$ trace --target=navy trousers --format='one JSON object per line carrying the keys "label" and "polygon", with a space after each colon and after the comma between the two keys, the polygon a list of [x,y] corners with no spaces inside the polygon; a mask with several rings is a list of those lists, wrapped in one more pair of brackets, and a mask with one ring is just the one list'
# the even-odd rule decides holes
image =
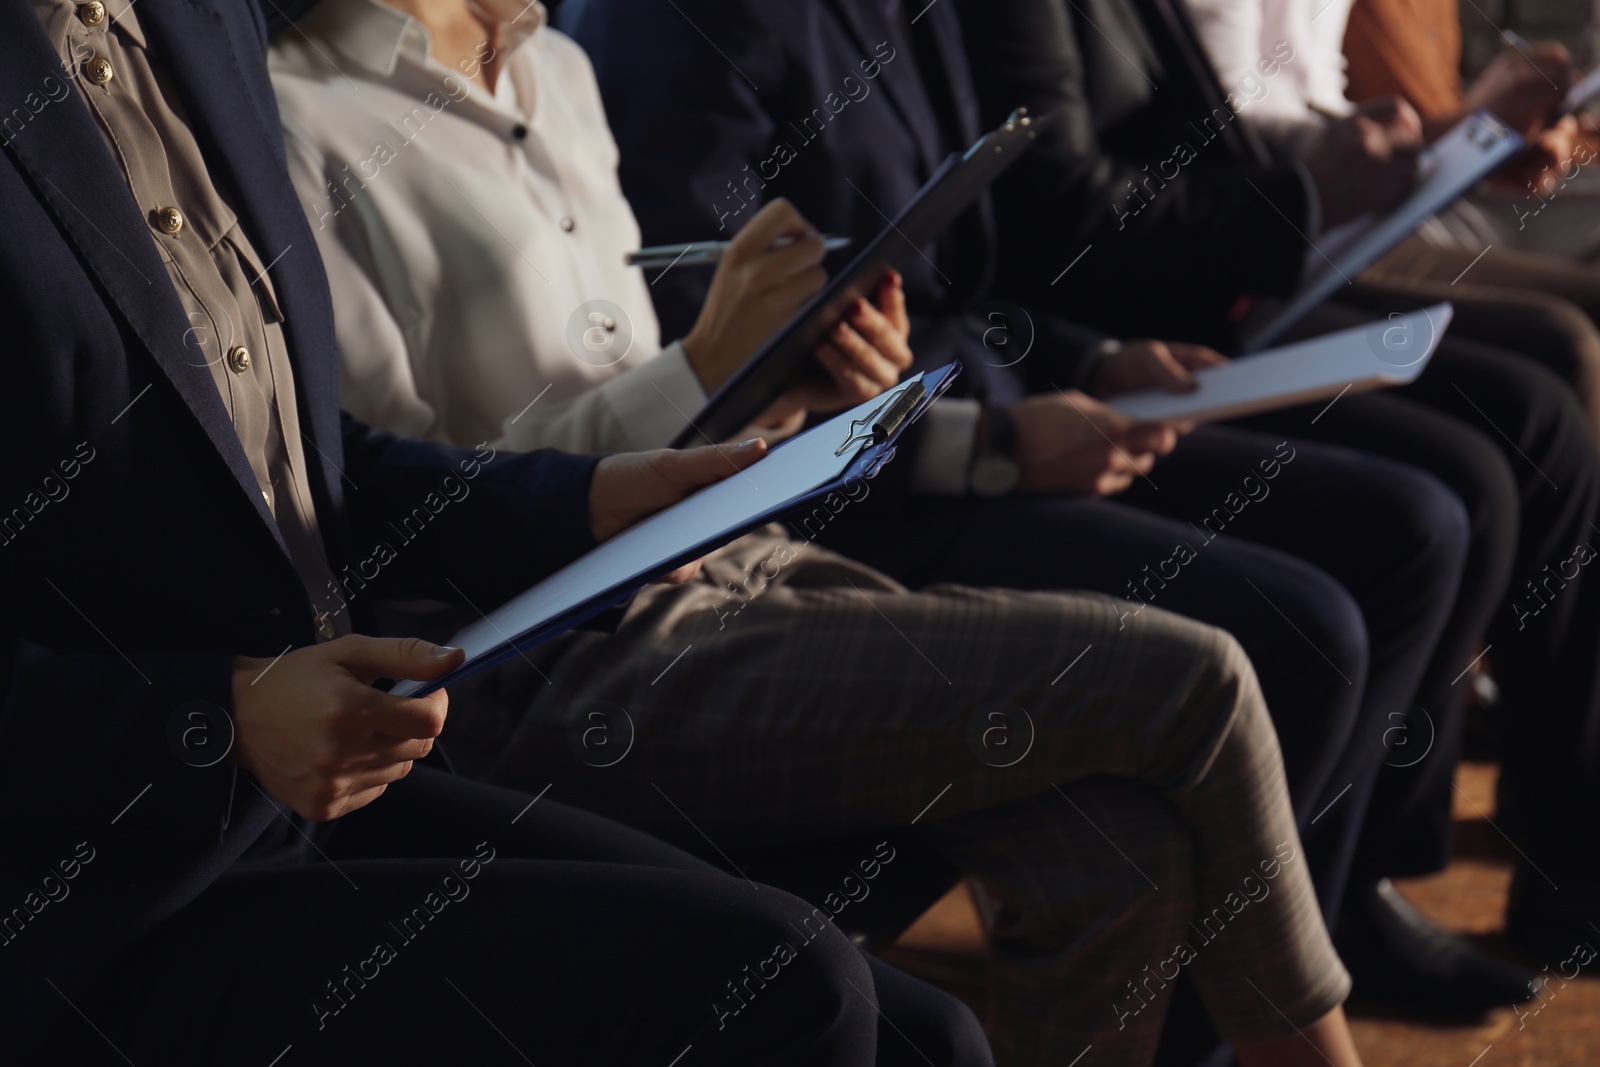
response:
{"label": "navy trousers", "polygon": [[283,819],[274,848],[262,844],[122,962],[99,990],[71,992],[80,1015],[43,1050],[8,1050],[7,1063],[343,1064],[347,1063],[678,1064],[988,1065],[993,1061],[977,1019],[958,1001],[867,956],[796,897],[732,876],[639,832],[555,802],[419,768],[368,807],[329,824],[300,829]]}

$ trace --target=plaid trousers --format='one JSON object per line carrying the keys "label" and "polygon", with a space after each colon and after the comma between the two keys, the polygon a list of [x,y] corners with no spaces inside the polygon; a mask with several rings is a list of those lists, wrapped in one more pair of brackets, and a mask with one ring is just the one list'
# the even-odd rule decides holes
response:
{"label": "plaid trousers", "polygon": [[1137,1065],[1152,1059],[1173,978],[1187,967],[1223,1036],[1243,1044],[1287,1037],[1344,1001],[1350,981],[1323,928],[1293,821],[1275,734],[1247,657],[1227,633],[1152,608],[1132,616],[1112,597],[940,587],[912,593],[873,570],[768,527],[710,556],[696,581],[641,592],[616,634],[573,633],[502,673],[493,684],[515,704],[469,698],[456,734],[493,755],[487,778],[601,812],[665,838],[719,851],[917,824],[978,883],[992,918],[991,1038],[1001,1065],[1065,1065]]}

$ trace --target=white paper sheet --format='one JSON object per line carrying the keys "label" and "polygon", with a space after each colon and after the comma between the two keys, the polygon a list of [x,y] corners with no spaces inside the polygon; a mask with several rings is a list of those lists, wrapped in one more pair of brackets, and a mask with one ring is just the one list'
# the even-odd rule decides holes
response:
{"label": "white paper sheet", "polygon": [[1107,401],[1115,409],[1138,419],[1214,421],[1412,381],[1423,371],[1454,314],[1451,304],[1444,303],[1238,359],[1227,365],[1195,372],[1200,388],[1188,394],[1153,391],[1126,394]]}
{"label": "white paper sheet", "polygon": [[[850,434],[852,421],[868,418],[924,376],[917,374],[881,396],[849,410],[778,447],[755,464],[705,488],[620,533],[456,634],[448,643],[465,649],[468,662],[509,643],[515,638],[590,601],[632,577],[657,573],[687,550],[745,525],[750,519],[770,512],[841,476],[871,438],[860,439],[836,455],[836,451]],[[419,690],[424,683],[403,681],[390,692],[403,696]]]}
{"label": "white paper sheet", "polygon": [[1359,234],[1350,234],[1348,225],[1329,232],[1338,250],[1324,249],[1319,240],[1309,255],[1315,269],[1286,305],[1263,324],[1247,330],[1242,351],[1259,351],[1415,231],[1425,220],[1445,208],[1525,145],[1522,138],[1483,110],[1462,120],[1424,153],[1419,163],[1419,184],[1410,197],[1388,215],[1370,222]]}

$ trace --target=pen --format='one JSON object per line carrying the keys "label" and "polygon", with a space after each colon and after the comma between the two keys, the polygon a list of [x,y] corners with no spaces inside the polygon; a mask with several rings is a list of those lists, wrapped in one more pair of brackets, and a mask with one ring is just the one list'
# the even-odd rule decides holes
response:
{"label": "pen", "polygon": [[1530,51],[1533,47],[1530,42],[1514,31],[1505,29],[1502,33],[1503,38],[1515,48],[1522,52],[1526,53]]}
{"label": "pen", "polygon": [[[648,269],[663,268],[675,265],[709,265],[717,263],[729,246],[729,241],[703,241],[684,244],[654,246],[626,253],[624,259],[626,265]],[[825,250],[831,252],[847,247],[851,244],[850,238],[827,235],[822,235]],[[774,250],[793,243],[793,238],[779,237],[772,246]]]}

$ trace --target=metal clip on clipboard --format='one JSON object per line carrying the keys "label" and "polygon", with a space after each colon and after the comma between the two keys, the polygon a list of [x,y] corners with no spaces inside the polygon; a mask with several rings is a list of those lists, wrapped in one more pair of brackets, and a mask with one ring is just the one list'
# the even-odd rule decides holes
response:
{"label": "metal clip on clipboard", "polygon": [[928,390],[920,380],[913,382],[893,397],[888,399],[870,414],[860,419],[852,420],[847,438],[833,454],[842,455],[854,443],[867,440],[874,445],[884,443],[900,427],[926,394]]}

